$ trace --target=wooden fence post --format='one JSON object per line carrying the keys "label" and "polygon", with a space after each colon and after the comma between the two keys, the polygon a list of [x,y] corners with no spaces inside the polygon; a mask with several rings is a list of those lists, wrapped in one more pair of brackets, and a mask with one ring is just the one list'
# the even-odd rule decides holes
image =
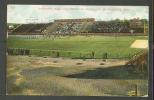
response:
{"label": "wooden fence post", "polygon": [[57,55],[55,56],[59,57],[60,56],[59,51],[57,51]]}
{"label": "wooden fence post", "polygon": [[138,88],[136,83],[135,86],[135,95],[138,96]]}
{"label": "wooden fence post", "polygon": [[95,52],[93,50],[92,53],[91,52],[92,55],[93,60],[95,56]]}

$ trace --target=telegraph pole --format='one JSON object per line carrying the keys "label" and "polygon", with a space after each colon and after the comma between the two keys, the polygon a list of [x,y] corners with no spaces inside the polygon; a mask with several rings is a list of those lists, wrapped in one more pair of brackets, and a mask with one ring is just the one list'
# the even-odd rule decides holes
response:
{"label": "telegraph pole", "polygon": [[144,20],[144,33],[146,36],[146,30],[147,26],[146,28],[146,22]]}

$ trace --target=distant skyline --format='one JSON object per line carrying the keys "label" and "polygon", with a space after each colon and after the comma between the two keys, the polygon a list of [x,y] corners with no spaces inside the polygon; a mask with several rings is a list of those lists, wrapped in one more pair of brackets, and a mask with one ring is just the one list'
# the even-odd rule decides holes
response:
{"label": "distant skyline", "polygon": [[148,6],[97,6],[79,5],[8,5],[7,8],[7,22],[10,23],[47,23],[52,22],[56,19],[70,19],[89,18],[95,18],[96,21],[104,21],[108,20],[121,19],[121,20],[126,19],[140,18],[141,19],[148,19],[149,15],[149,10]]}

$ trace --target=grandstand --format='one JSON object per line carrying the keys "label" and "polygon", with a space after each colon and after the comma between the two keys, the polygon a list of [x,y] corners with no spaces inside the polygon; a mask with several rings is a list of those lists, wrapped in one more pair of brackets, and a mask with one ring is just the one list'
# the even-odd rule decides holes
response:
{"label": "grandstand", "polygon": [[18,35],[35,35],[36,33],[36,35],[41,33],[48,25],[49,24],[20,24],[18,25],[17,25],[11,29],[8,30],[8,33],[12,35],[15,35],[13,34]]}
{"label": "grandstand", "polygon": [[46,33],[49,34],[64,35],[71,35],[83,33],[89,32],[87,31],[91,28],[89,28],[92,24],[94,21],[94,19],[90,18],[88,19],[67,19],[55,20],[52,26],[48,26]]}
{"label": "grandstand", "polygon": [[102,22],[96,22],[93,27],[93,32],[100,33],[128,33],[130,28],[128,23],[126,22],[118,22],[114,21],[106,22],[100,21]]}
{"label": "grandstand", "polygon": [[83,19],[60,19],[56,20],[53,22],[42,24],[20,24],[15,26],[14,29],[7,29],[9,30],[9,34],[21,34],[25,35],[25,34],[29,35],[33,34],[32,35],[53,35],[85,35],[89,34],[98,35],[113,35],[113,32],[115,35],[115,33],[119,35],[147,35],[148,31],[148,21],[144,19],[137,19],[123,20],[115,19],[117,20],[105,21],[95,21],[95,19],[93,18],[87,18]]}

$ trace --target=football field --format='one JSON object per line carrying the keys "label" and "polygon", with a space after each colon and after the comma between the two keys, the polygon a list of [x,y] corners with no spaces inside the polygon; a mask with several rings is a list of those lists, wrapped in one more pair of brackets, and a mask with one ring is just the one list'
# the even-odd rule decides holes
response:
{"label": "football field", "polygon": [[91,58],[92,51],[94,54],[94,58],[103,58],[104,54],[108,54],[108,58],[115,58],[120,59],[120,58],[124,59],[127,58],[127,59],[131,57],[138,52],[139,52],[143,49],[137,48],[132,48],[130,47],[132,43],[136,40],[146,40],[149,38],[146,36],[122,36],[118,37],[110,36],[70,36],[43,38],[42,37],[38,38],[30,38],[25,36],[20,37],[14,36],[10,36],[8,39],[7,43],[7,47],[10,48],[22,48],[31,49],[31,55],[42,56],[48,56],[55,57],[54,54],[55,52],[59,52],[60,57],[77,58]]}

